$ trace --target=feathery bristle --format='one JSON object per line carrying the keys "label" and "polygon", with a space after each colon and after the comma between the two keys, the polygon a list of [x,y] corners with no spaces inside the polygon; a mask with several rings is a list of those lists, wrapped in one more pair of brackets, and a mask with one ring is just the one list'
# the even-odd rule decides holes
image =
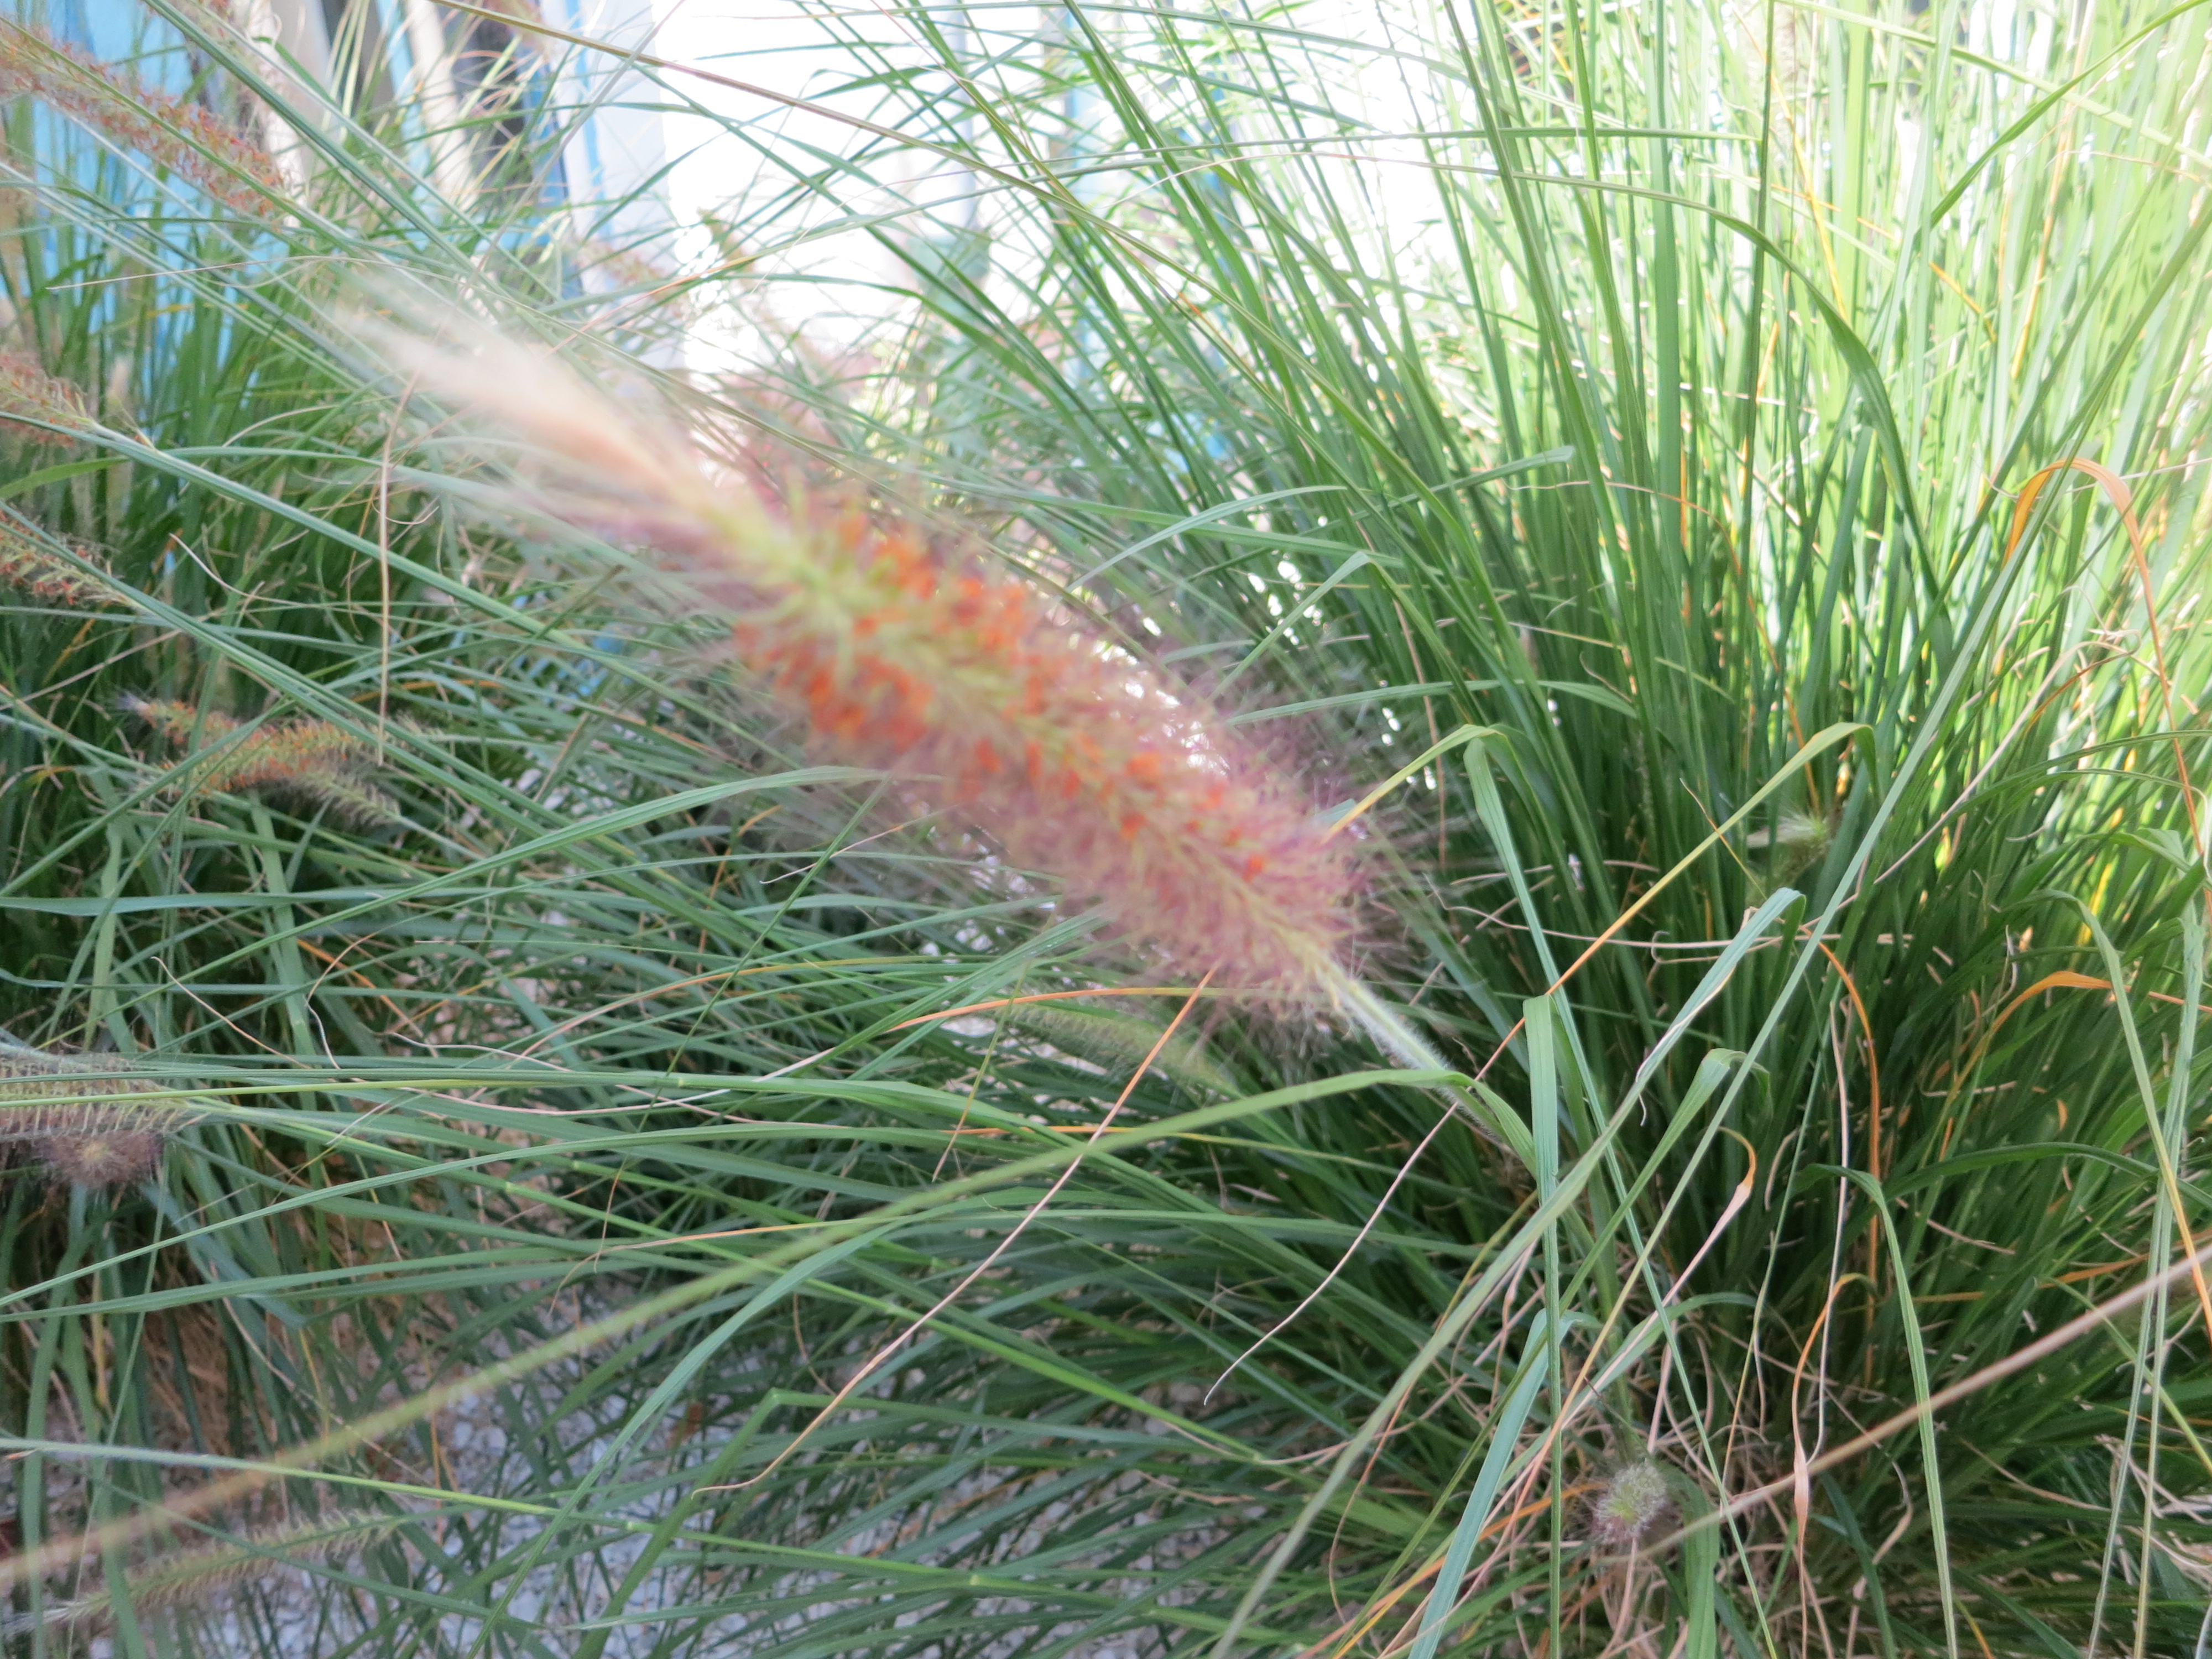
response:
{"label": "feathery bristle", "polygon": [[269,216],[281,199],[283,185],[271,159],[198,104],[160,92],[37,28],[13,21],[0,21],[0,96],[31,96],[124,148],[133,149],[240,215]]}
{"label": "feathery bristle", "polygon": [[[125,1580],[129,1604],[139,1615],[167,1611],[222,1589],[285,1568],[345,1559],[390,1536],[408,1518],[404,1515],[348,1512],[317,1519],[256,1529],[242,1534],[235,1542],[217,1542],[181,1550],[129,1572]],[[98,1626],[112,1617],[118,1597],[113,1590],[104,1588],[46,1608],[43,1614],[15,1616],[0,1623],[0,1635],[19,1635],[38,1628]]]}
{"label": "feathery bristle", "polygon": [[[107,586],[39,543],[27,530],[5,515],[0,515],[0,584],[21,589],[38,598],[72,606],[99,605],[114,597]],[[89,544],[72,540],[69,544],[78,558],[99,568],[105,562]]]}
{"label": "feathery bristle", "polygon": [[560,474],[532,482],[527,505],[608,538],[672,554],[696,589],[732,612],[737,653],[772,690],[807,716],[820,748],[837,758],[894,773],[998,837],[1018,862],[1055,874],[1081,902],[1101,903],[1125,934],[1159,950],[1188,971],[1216,970],[1222,983],[1304,996],[1328,978],[1348,922],[1349,868],[1288,783],[1216,717],[1126,653],[1084,632],[1030,581],[988,574],[939,553],[913,525],[878,522],[845,500],[794,491],[777,509],[731,480],[709,477],[684,441],[629,422],[548,358],[488,341],[471,357],[400,347],[421,376],[528,441]]}
{"label": "feathery bristle", "polygon": [[82,393],[74,386],[49,374],[33,356],[20,350],[0,350],[0,426],[10,435],[33,444],[65,447],[77,441],[70,430],[56,431],[53,427],[82,430],[93,422]]}
{"label": "feathery bristle", "polygon": [[158,702],[126,698],[124,708],[175,746],[190,745],[197,734],[204,748],[221,745],[220,752],[191,768],[186,796],[228,793],[259,787],[324,805],[350,823],[365,823],[395,821],[400,817],[398,804],[363,776],[378,759],[372,746],[328,722],[307,719],[267,723],[241,735],[242,721],[181,702]]}
{"label": "feathery bristle", "polygon": [[196,1117],[195,1109],[168,1096],[167,1086],[155,1079],[97,1075],[121,1068],[120,1059],[54,1054],[0,1037],[0,1143],[21,1143],[57,1182],[102,1188],[152,1178],[158,1172],[166,1139]]}

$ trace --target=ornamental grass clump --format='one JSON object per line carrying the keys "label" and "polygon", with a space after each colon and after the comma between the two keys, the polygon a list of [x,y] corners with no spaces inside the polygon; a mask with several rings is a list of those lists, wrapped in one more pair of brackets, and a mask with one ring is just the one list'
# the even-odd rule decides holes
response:
{"label": "ornamental grass clump", "polygon": [[58,1054],[21,1044],[0,1035],[0,1143],[20,1148],[58,1184],[102,1188],[153,1178],[158,1171],[167,1139],[192,1120],[195,1109],[177,1101],[167,1086],[152,1079],[115,1075],[123,1063],[117,1058]]}
{"label": "ornamental grass clump", "polygon": [[254,726],[185,702],[127,698],[123,708],[172,744],[194,751],[172,769],[185,799],[259,787],[327,809],[349,823],[364,825],[394,821],[400,816],[398,803],[365,776],[379,758],[373,745],[328,722],[313,720],[279,720]]}
{"label": "ornamental grass clump", "polygon": [[198,103],[169,95],[42,31],[15,21],[0,21],[0,97],[32,97],[123,149],[134,150],[178,178],[186,180],[234,213],[252,218],[268,216],[282,198],[283,183],[268,154],[223,125]]}
{"label": "ornamental grass clump", "polygon": [[[487,112],[366,23],[327,89],[167,0],[97,9],[103,39],[258,97],[305,179],[280,238],[71,121],[11,107],[11,176],[71,181],[10,221],[5,339],[80,385],[100,419],[75,453],[0,441],[24,520],[112,546],[129,609],[94,620],[0,591],[0,1027],[85,1014],[231,1093],[120,1203],[16,1166],[1,1431],[23,1536],[0,1585],[25,1615],[104,1587],[118,1650],[411,1659],[428,1650],[904,1659],[920,1644],[1268,1659],[2196,1653],[2212,1540],[2204,1318],[2184,1259],[2208,1237],[2203,799],[2212,737],[2188,705],[2212,676],[2212,222],[2204,210],[2203,18],[2089,7],[2056,30],[1830,8],[1502,8],[1195,19],[1188,9],[821,12],[823,81],[867,90],[781,119],[714,94],[731,200],[708,204],[692,337],[568,261],[565,226],[666,225],[653,172],[630,202],[554,198],[603,111],[655,119],[687,78],[676,58],[543,78],[544,102]],[[964,814],[1210,968],[1219,913],[1268,898],[1273,958],[1331,988],[1349,908],[1255,892],[1225,833],[1170,843],[1128,760],[1164,724],[1191,727],[1184,778],[1257,781],[1304,855],[1374,863],[1375,990],[1467,1076],[1367,1065],[1352,985],[1300,1041],[1071,961],[1069,909],[967,836],[870,837],[782,744],[707,726],[727,698],[690,682],[744,623],[757,682],[888,804]],[[269,726],[312,714],[363,738],[411,713],[440,737],[406,743],[408,836],[178,798]],[[387,412],[410,366],[320,309],[341,280],[525,319],[617,393],[592,401],[491,346],[433,377],[456,436],[439,454]],[[945,499],[1008,503],[1035,588],[860,495],[757,477],[721,423],[744,415],[856,478],[892,444]],[[179,1524],[222,1515],[228,1542],[343,1486],[382,1511],[439,1498],[354,1569],[228,1580]],[[468,492],[511,452],[498,516],[694,597],[679,624],[644,626],[646,586],[550,568],[416,492]],[[1313,842],[1293,784],[1231,740],[1296,723],[1302,752],[1404,828]],[[1151,677],[1072,617],[1129,607],[1182,648]],[[134,690],[247,718],[138,728],[133,766],[114,709]],[[88,1652],[100,1632],[0,1624],[0,1652]],[[679,441],[629,387],[696,370]],[[1206,907],[1178,919],[1158,864],[1198,848]],[[1074,641],[1026,714],[1016,653]],[[1208,671],[1243,689],[1226,721],[1177,683]],[[462,69],[507,46],[453,16]],[[194,686],[276,688],[265,711]]]}
{"label": "ornamental grass clump", "polygon": [[994,835],[1015,861],[1053,873],[1079,902],[1101,906],[1124,937],[1220,984],[1297,1000],[1340,984],[1351,887],[1350,863],[1290,782],[1193,696],[1084,628],[1031,580],[991,573],[910,521],[872,515],[848,494],[790,484],[777,500],[732,476],[714,476],[686,441],[624,416],[550,359],[496,340],[465,354],[403,348],[422,378],[525,443],[534,459],[514,506],[672,559],[687,586],[728,613],[736,654],[765,687],[805,717],[818,748],[829,757],[895,774],[939,806]]}

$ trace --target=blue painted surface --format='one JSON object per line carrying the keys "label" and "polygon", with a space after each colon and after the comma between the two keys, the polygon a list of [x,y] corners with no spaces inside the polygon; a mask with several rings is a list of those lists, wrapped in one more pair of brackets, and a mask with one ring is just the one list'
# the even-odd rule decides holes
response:
{"label": "blue painted surface", "polygon": [[[131,62],[143,82],[171,94],[182,94],[191,84],[192,69],[181,34],[137,0],[60,0],[46,7],[46,24],[57,36],[111,62]],[[19,16],[27,9],[17,8]]]}

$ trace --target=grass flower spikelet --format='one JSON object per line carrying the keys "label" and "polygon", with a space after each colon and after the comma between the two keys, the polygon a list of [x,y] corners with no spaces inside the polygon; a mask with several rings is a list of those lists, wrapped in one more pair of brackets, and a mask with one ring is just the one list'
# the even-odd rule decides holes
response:
{"label": "grass flower spikelet", "polygon": [[1657,1462],[1644,1458],[1613,1471],[1589,1504],[1589,1526],[1593,1541],[1607,1549],[1626,1550],[1645,1540],[1672,1511],[1673,1501],[1666,1470]]}
{"label": "grass flower spikelet", "polygon": [[101,1188],[152,1178],[157,1173],[167,1139],[193,1120],[194,1109],[176,1101],[165,1085],[152,1079],[100,1075],[119,1068],[120,1060],[51,1054],[0,1036],[0,1142],[21,1146],[58,1183]]}
{"label": "grass flower spikelet", "polygon": [[66,447],[76,441],[70,431],[52,428],[84,428],[93,422],[82,393],[73,384],[48,374],[36,356],[21,350],[0,350],[0,429],[21,441],[41,445]]}
{"label": "grass flower spikelet", "polygon": [[155,90],[74,46],[21,23],[0,21],[0,97],[29,96],[191,184],[231,210],[243,216],[268,216],[283,188],[274,163],[266,153],[219,122],[201,105]]}
{"label": "grass flower spikelet", "polygon": [[[391,1535],[407,1518],[404,1515],[342,1512],[326,1517],[258,1528],[242,1534],[235,1542],[214,1542],[179,1551],[130,1571],[125,1579],[127,1599],[134,1613],[142,1615],[174,1609],[236,1584],[264,1577],[279,1568],[344,1559]],[[0,1633],[20,1635],[41,1628],[96,1629],[111,1620],[118,1597],[113,1589],[105,1587],[49,1607],[41,1614],[18,1615],[0,1624]]]}
{"label": "grass flower spikelet", "polygon": [[994,574],[948,556],[910,522],[881,522],[842,495],[792,487],[781,501],[706,471],[685,443],[635,424],[550,360],[495,340],[469,355],[401,348],[424,380],[508,429],[546,463],[520,503],[616,542],[672,555],[689,584],[730,615],[738,656],[772,691],[806,716],[818,747],[831,757],[890,772],[1000,840],[1015,861],[1055,875],[1080,902],[1102,905],[1121,932],[1192,971],[1216,970],[1222,983],[1295,996],[1310,994],[1330,975],[1346,929],[1350,869],[1284,777],[1187,694],[1078,626],[1030,580]]}
{"label": "grass flower spikelet", "polygon": [[[114,597],[110,588],[95,576],[85,573],[40,543],[29,531],[4,514],[0,514],[0,583],[58,604],[86,606],[102,605]],[[105,564],[94,548],[74,540],[69,544],[79,558],[97,568]]]}
{"label": "grass flower spikelet", "polygon": [[327,808],[349,822],[364,824],[397,820],[398,805],[365,776],[378,759],[372,745],[327,722],[310,720],[268,722],[248,730],[245,722],[184,702],[128,699],[124,708],[173,744],[210,752],[206,758],[179,762],[177,771],[189,770],[184,789],[187,798],[262,787]]}

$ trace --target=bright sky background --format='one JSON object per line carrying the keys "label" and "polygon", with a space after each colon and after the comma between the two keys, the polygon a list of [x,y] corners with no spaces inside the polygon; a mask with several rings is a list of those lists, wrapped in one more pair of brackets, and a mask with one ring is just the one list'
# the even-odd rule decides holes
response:
{"label": "bright sky background", "polygon": [[[829,43],[820,15],[789,0],[654,0],[653,50],[659,56],[863,117],[887,118],[874,93],[838,93],[855,60]],[[896,261],[865,232],[830,234],[776,259],[777,271],[803,275],[811,283],[778,282],[757,302],[760,328],[748,331],[725,319],[702,330],[693,354],[701,367],[727,353],[742,357],[775,349],[778,332],[802,328],[811,341],[831,349],[858,348],[898,322],[899,307],[878,286],[895,279]],[[670,161],[667,190],[679,264],[695,270],[714,264],[719,255],[703,219],[764,200],[781,182],[781,173],[755,144],[706,115],[672,111],[662,118],[660,137]],[[1395,0],[1302,0],[1294,11],[1300,27],[1357,44],[1321,64],[1337,108],[1359,108],[1377,130],[1406,134],[1417,125],[1418,94],[1401,61],[1365,46],[1411,44],[1402,33],[1392,42],[1382,18],[1397,9]],[[994,219],[990,198],[971,202],[971,175],[915,155],[873,198],[848,198],[856,210],[907,216],[902,222],[915,230]],[[1384,235],[1402,252],[1419,240],[1434,216],[1431,184],[1413,165],[1415,145],[1386,141],[1363,145],[1358,188]],[[846,155],[866,138],[839,121],[683,76],[684,91],[714,115],[747,124],[757,140]],[[976,46],[1002,50],[1011,35],[1042,35],[1050,14],[1044,6],[984,3],[975,9]],[[844,21],[912,63],[926,53],[894,6],[861,3],[843,11]],[[993,249],[1001,265],[1021,252],[1001,240]],[[639,3],[639,0],[592,0],[601,4]]]}
{"label": "bright sky background", "polygon": [[[870,94],[837,94],[836,87],[852,73],[852,59],[826,42],[821,22],[789,0],[658,0],[657,51],[665,58],[865,117],[881,114]],[[677,229],[677,258],[687,270],[709,266],[720,254],[704,222],[709,214],[730,219],[772,195],[783,181],[782,173],[754,144],[706,114],[672,112],[663,119],[662,137],[671,163],[667,197]],[[778,270],[813,276],[817,286],[780,282],[762,302],[764,330],[799,327],[826,343],[852,346],[883,325],[891,308],[877,285],[894,278],[895,263],[873,239],[860,231],[829,235],[775,261]],[[847,155],[864,136],[830,117],[777,106],[760,98],[684,76],[688,94],[716,116],[746,124],[760,141]],[[925,202],[965,185],[965,174],[932,181],[918,166],[886,182],[904,187],[908,202]],[[746,348],[725,328],[699,341],[702,355]],[[863,18],[873,34],[897,38],[898,27],[887,11]],[[870,206],[877,211],[899,212],[901,199],[888,189]]]}

